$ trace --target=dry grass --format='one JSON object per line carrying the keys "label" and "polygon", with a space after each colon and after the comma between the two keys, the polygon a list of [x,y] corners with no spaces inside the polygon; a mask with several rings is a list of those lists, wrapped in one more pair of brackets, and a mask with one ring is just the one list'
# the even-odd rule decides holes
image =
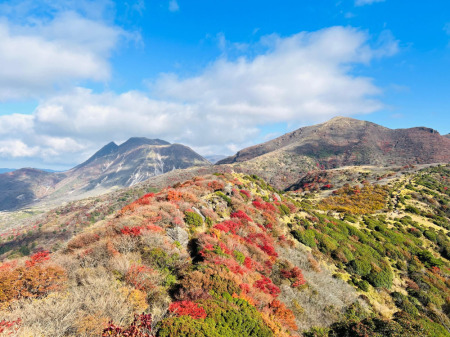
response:
{"label": "dry grass", "polygon": [[332,273],[325,268],[321,268],[311,263],[311,256],[306,249],[300,247],[295,248],[285,248],[279,250],[280,256],[287,259],[297,266],[302,269],[303,273],[309,287],[300,291],[284,285],[280,288],[282,291],[279,299],[285,303],[294,313],[296,317],[296,322],[301,330],[306,330],[316,326],[328,326],[340,319],[341,315],[347,307],[357,300],[357,294],[353,287],[352,287],[342,280],[333,278]]}
{"label": "dry grass", "polygon": [[4,319],[11,320],[21,317],[22,321],[21,327],[17,332],[16,336],[50,336],[54,337],[65,336],[92,336],[92,329],[88,326],[84,326],[82,322],[87,321],[89,317],[98,319],[97,325],[92,326],[98,331],[103,328],[102,324],[111,319],[120,324],[126,324],[130,322],[134,309],[132,304],[123,293],[119,290],[119,286],[98,270],[82,270],[79,279],[81,285],[72,288],[65,292],[55,293],[45,298],[36,300],[22,300],[15,303],[6,314]]}

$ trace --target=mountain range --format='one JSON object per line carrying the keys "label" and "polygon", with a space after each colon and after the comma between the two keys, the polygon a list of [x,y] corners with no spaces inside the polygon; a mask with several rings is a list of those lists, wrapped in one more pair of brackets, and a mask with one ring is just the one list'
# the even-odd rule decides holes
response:
{"label": "mountain range", "polygon": [[0,210],[13,210],[33,203],[56,200],[60,201],[76,199],[94,195],[98,195],[118,188],[132,186],[151,177],[159,175],[177,169],[184,169],[194,166],[207,166],[211,163],[185,145],[173,144],[162,140],[133,137],[120,145],[110,142],[84,162],[77,166],[65,172],[47,172],[39,169],[25,168],[6,173],[0,175],[0,189],[3,193],[0,197]]}
{"label": "mountain range", "polygon": [[[211,173],[229,168],[239,172],[257,174],[279,189],[289,189],[297,185],[308,171],[320,169],[331,169],[345,166],[362,165],[386,166],[450,162],[450,135],[442,136],[435,130],[424,127],[418,127],[406,129],[391,129],[369,122],[343,117],[336,117],[325,123],[300,128],[270,141],[244,149],[232,156],[219,160],[212,168],[211,163],[215,162],[223,156],[213,156],[206,159],[188,147],[180,144],[171,144],[165,140],[134,137],[120,145],[110,142],[84,162],[66,172],[50,172],[29,168],[20,169],[0,175],[0,188],[3,192],[0,198],[0,210],[12,210],[38,203],[55,205],[61,202],[99,195],[115,189],[132,186],[138,183],[174,170],[203,167],[208,167]],[[176,174],[170,176],[175,180],[179,179]]]}

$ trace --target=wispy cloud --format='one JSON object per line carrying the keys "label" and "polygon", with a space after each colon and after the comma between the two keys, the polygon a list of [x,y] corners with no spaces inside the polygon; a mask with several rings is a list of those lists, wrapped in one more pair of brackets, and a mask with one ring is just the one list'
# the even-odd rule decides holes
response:
{"label": "wispy cloud", "polygon": [[384,2],[386,0],[355,0],[355,5],[358,6],[370,5],[371,4],[380,2]]}
{"label": "wispy cloud", "polygon": [[179,9],[179,5],[177,1],[178,0],[170,0],[169,5],[169,11],[174,12],[179,11],[180,7]]}
{"label": "wispy cloud", "polygon": [[4,143],[0,143],[0,157],[6,158],[17,157],[37,158],[46,163],[56,162],[77,163],[110,140],[122,141],[131,136],[142,135],[161,138],[187,144],[204,153],[229,153],[249,144],[259,134],[259,126],[270,123],[320,122],[336,115],[349,115],[374,112],[384,106],[377,97],[381,91],[370,78],[355,75],[352,71],[354,65],[367,65],[374,59],[392,55],[396,49],[396,41],[386,35],[374,44],[370,42],[368,33],[356,29],[340,27],[333,27],[314,32],[303,32],[284,38],[276,35],[264,36],[257,45],[248,47],[258,50],[253,57],[243,55],[234,59],[228,59],[223,55],[195,77],[181,78],[174,74],[165,74],[152,84],[150,92],[129,91],[119,94],[112,92],[97,93],[81,87],[42,101],[32,115],[20,115],[0,116],[0,129]]}

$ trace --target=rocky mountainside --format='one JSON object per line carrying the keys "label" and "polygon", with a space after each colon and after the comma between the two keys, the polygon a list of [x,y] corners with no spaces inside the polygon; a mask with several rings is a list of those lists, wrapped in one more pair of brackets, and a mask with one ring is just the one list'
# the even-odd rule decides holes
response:
{"label": "rocky mountainside", "polygon": [[370,122],[342,117],[337,117],[325,123],[301,128],[270,141],[241,150],[235,155],[220,161],[216,164],[232,164],[243,169],[251,169],[279,188],[285,188],[292,184],[303,174],[316,168],[327,169],[345,166],[360,165],[374,165],[381,166],[434,163],[450,163],[450,139],[441,135],[433,129],[422,127],[406,129],[390,129]]}
{"label": "rocky mountainside", "polygon": [[83,163],[67,171],[51,173],[35,169],[22,169],[0,175],[0,189],[3,193],[0,197],[0,210],[10,210],[20,208],[35,202],[51,202],[71,200],[101,194],[116,188],[132,186],[151,177],[156,176],[177,169],[184,169],[189,167],[211,165],[208,161],[186,146],[179,144],[171,144],[163,140],[142,138],[131,138],[120,146],[112,142],[105,146]]}

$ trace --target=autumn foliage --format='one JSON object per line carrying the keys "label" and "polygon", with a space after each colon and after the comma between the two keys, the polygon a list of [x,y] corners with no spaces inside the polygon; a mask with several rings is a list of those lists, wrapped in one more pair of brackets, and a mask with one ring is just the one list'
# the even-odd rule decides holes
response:
{"label": "autumn foliage", "polygon": [[206,318],[207,315],[204,309],[197,304],[191,301],[182,301],[178,302],[173,302],[169,307],[169,312],[173,313],[179,316],[184,316],[186,315],[191,317],[195,319],[202,319]]}
{"label": "autumn foliage", "polygon": [[60,266],[43,264],[43,262],[49,259],[47,251],[33,255],[27,262],[25,266],[14,267],[10,266],[0,269],[0,306],[8,306],[12,301],[23,298],[36,298],[44,296],[52,292],[63,288],[66,280],[66,273]]}
{"label": "autumn foliage", "polygon": [[152,318],[150,314],[136,314],[133,321],[128,328],[124,328],[119,326],[110,321],[108,327],[103,330],[102,337],[112,336],[121,337],[152,337],[151,333],[152,329]]}

